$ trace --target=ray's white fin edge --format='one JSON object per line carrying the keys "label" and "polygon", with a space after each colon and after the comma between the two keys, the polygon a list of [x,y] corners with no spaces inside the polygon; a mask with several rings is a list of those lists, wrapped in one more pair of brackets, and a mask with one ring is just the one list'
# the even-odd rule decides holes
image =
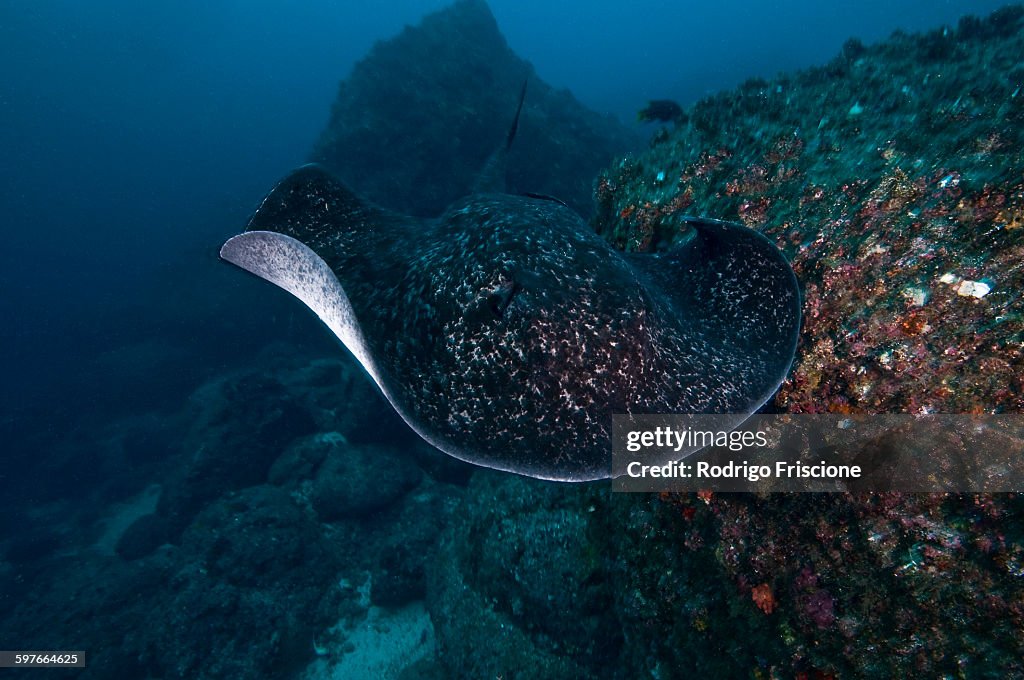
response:
{"label": "ray's white fin edge", "polygon": [[348,297],[337,278],[322,258],[299,240],[277,232],[256,230],[242,233],[226,241],[219,252],[221,258],[289,292],[310,308],[354,356],[378,385],[383,389],[380,373],[371,356]]}
{"label": "ray's white fin edge", "polygon": [[[220,249],[220,258],[289,292],[315,313],[318,317],[350,352],[374,381],[402,419],[426,442],[453,457],[475,465],[523,475],[522,471],[495,465],[485,465],[449,444],[429,435],[408,418],[398,405],[384,382],[380,371],[372,357],[355,315],[351,302],[334,273],[323,259],[301,241],[278,232],[254,230],[242,233],[227,240]],[[552,481],[581,482],[607,478],[608,475],[568,477],[541,475],[534,472],[526,476]]]}

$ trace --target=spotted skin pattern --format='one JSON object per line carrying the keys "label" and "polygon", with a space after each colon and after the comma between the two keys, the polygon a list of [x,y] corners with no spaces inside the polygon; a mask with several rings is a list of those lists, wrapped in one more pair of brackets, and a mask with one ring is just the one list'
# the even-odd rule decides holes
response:
{"label": "spotted skin pattern", "polygon": [[[690,220],[690,239],[674,251],[656,255],[627,255],[613,249],[568,208],[549,198],[477,193],[455,204],[436,220],[411,219],[366,205],[322,169],[307,165],[277,185],[252,218],[247,231],[272,232],[301,241],[332,271],[348,299],[369,359],[363,362],[396,409],[423,438],[449,454],[480,465],[546,479],[578,481],[611,477],[611,414],[616,413],[722,413],[748,415],[764,404],[783,380],[792,362],[800,320],[799,290],[789,266],[774,245],[746,227],[707,220]],[[286,288],[277,278],[228,256],[224,257]]]}

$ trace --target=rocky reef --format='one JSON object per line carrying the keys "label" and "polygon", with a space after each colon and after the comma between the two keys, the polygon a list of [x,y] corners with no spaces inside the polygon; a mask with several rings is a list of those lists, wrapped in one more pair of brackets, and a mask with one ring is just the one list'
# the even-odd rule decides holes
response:
{"label": "rocky reef", "polygon": [[461,0],[390,39],[378,43],[341,84],[327,125],[316,144],[310,160],[324,164],[360,194],[378,204],[408,214],[432,217],[438,215],[453,201],[469,192],[491,153],[504,142],[524,80],[529,83],[519,130],[508,160],[508,185],[511,193],[542,193],[558,197],[584,216],[592,214],[592,178],[616,156],[643,145],[640,138],[613,118],[599,115],[583,107],[567,90],[557,90],[540,80],[530,64],[517,56],[508,46],[484,0]]}

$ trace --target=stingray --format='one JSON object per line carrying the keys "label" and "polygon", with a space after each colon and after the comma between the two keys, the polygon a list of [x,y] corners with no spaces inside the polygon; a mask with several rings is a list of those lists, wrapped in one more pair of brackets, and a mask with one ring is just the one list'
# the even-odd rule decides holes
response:
{"label": "stingray", "polygon": [[225,242],[220,257],[290,292],[314,312],[363,367],[396,411],[425,441],[451,456],[482,466],[550,480],[583,481],[619,476],[611,457],[612,414],[736,414],[736,424],[764,405],[784,380],[794,356],[800,321],[800,296],[794,274],[780,251],[762,235],[739,224],[687,217],[684,238],[670,250],[650,255],[618,252],[563,203],[547,196],[502,194],[501,162],[515,135],[519,112],[504,145],[492,156],[477,191],[455,202],[436,220],[399,215],[364,201],[326,170],[313,164],[301,167],[281,181],[260,204],[243,233]]}

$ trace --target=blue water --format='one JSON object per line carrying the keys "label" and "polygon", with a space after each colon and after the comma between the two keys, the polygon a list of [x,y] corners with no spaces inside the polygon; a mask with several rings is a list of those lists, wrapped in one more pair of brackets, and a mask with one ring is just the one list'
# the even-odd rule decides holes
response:
{"label": "blue water", "polygon": [[[304,161],[326,122],[340,82],[375,43],[447,4],[438,0],[399,0],[380,4],[316,0],[300,3],[237,0],[172,2],[10,0],[0,4],[0,274],[0,355],[3,359],[0,424],[13,454],[0,444],[0,493],[11,493],[25,460],[44,468],[52,446],[63,446],[62,465],[75,434],[121,416],[171,408],[220,372],[243,367],[269,343],[284,340],[311,354],[330,355],[333,345],[310,319],[282,296],[270,295],[266,311],[233,308],[254,284],[217,262],[216,249],[224,238],[240,231],[255,205],[279,177]],[[851,36],[872,43],[896,30],[915,31],[953,23],[964,13],[983,15],[1004,4],[999,0],[967,2],[929,0],[838,2],[728,0],[708,3],[491,0],[493,13],[512,50],[533,64],[540,79],[569,90],[586,106],[635,126],[636,111],[652,98],[673,98],[684,105],[747,79],[827,62]],[[96,480],[87,475],[91,453],[83,452],[71,480],[58,473],[30,479],[39,492],[18,489],[18,499],[73,497]],[[0,528],[14,532],[29,509],[21,506]],[[139,477],[124,486],[133,493],[148,480]]]}

